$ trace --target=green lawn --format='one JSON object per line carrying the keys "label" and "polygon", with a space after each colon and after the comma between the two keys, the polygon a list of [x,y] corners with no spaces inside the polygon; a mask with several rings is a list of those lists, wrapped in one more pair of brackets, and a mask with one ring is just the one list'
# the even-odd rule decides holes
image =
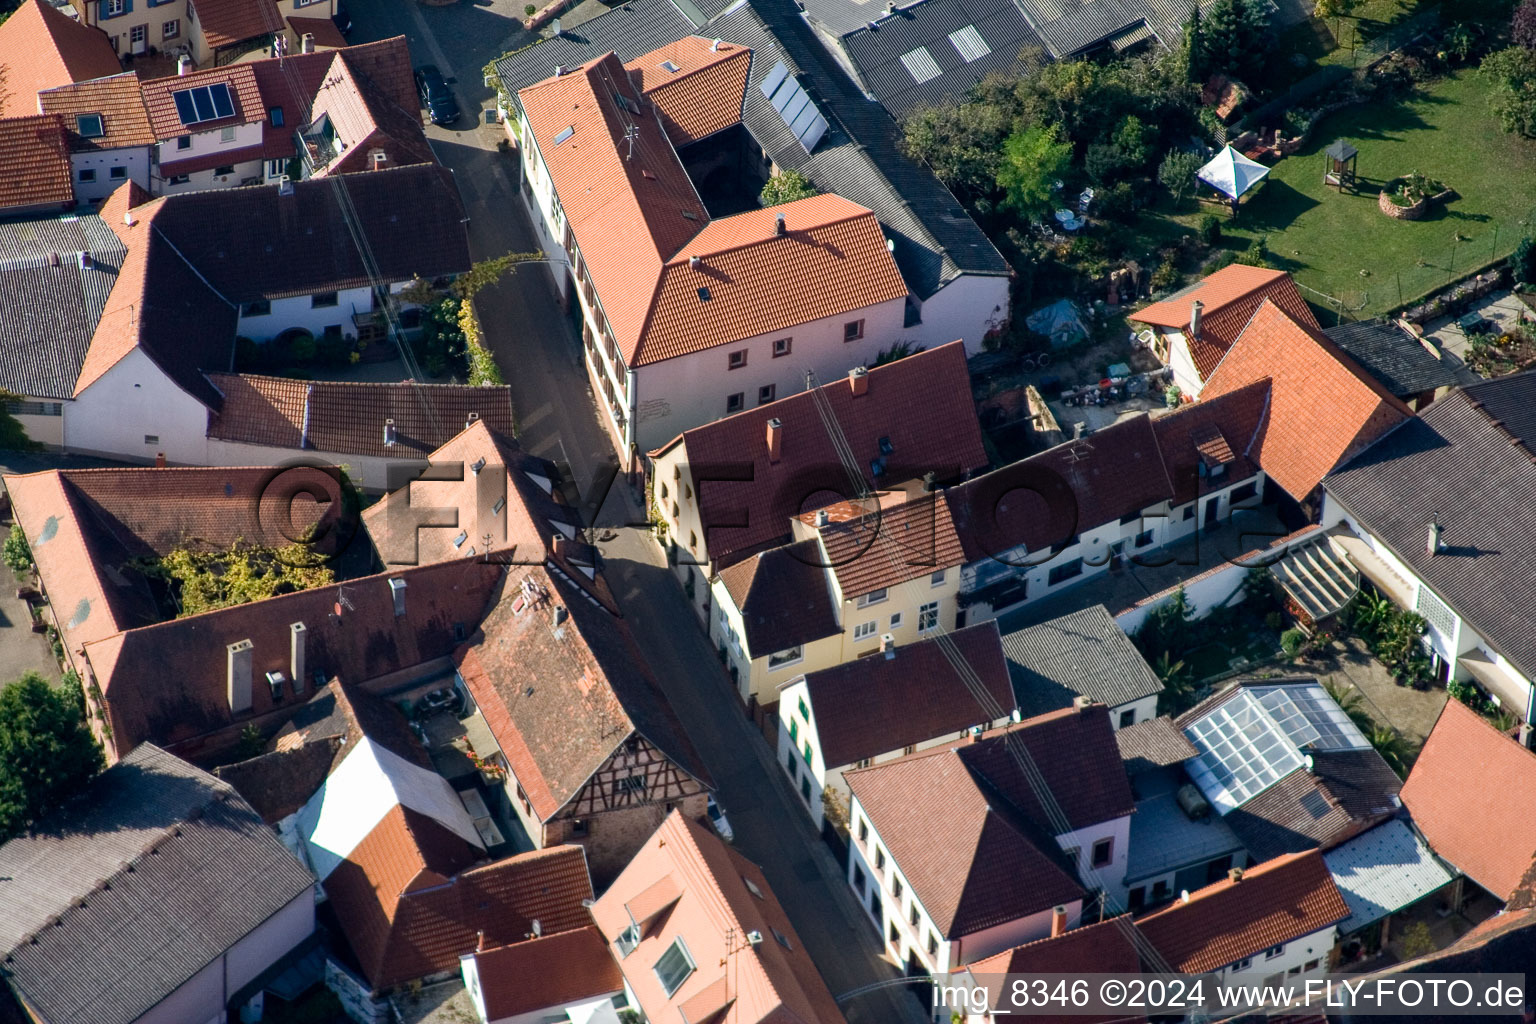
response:
{"label": "green lawn", "polygon": [[[1507,255],[1536,216],[1536,143],[1501,132],[1486,104],[1486,91],[1474,72],[1468,71],[1421,87],[1412,97],[1392,104],[1358,104],[1324,119],[1302,151],[1277,163],[1264,183],[1246,198],[1237,221],[1230,221],[1224,205],[1209,203],[1173,219],[1190,227],[1205,213],[1217,212],[1223,222],[1224,246],[1241,251],[1258,235],[1267,235],[1272,263],[1293,273],[1300,284],[1343,300],[1348,308],[1376,314],[1413,299],[1476,267]],[[1395,221],[1377,210],[1377,195],[1384,182],[1414,170],[1445,182],[1461,196],[1418,222]],[[1340,137],[1358,147],[1359,193],[1341,194],[1323,185],[1321,150]]]}

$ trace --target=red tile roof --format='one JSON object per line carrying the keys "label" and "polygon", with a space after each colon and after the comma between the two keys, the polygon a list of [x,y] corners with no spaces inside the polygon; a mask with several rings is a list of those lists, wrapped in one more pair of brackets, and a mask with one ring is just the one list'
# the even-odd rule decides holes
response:
{"label": "red tile roof", "polygon": [[[935,639],[897,648],[894,658],[875,655],[804,675],[824,764],[836,768],[949,735],[957,735],[974,726],[988,724],[1001,715],[994,709],[983,709]],[[987,622],[952,632],[947,642],[952,642],[979,679],[996,707],[1005,715],[1015,706],[1009,673],[996,622]]]}
{"label": "red tile roof", "polygon": [[0,118],[37,114],[36,92],[61,85],[120,74],[122,67],[106,34],[100,29],[84,25],[41,0],[26,0],[0,26],[0,65],[5,69],[5,89],[0,94]]}
{"label": "red tile roof", "polygon": [[[139,81],[132,72],[82,83],[62,86],[38,93],[38,101],[43,113],[63,115],[71,149],[75,152],[91,152],[153,145],[155,138],[149,122]],[[104,135],[97,137],[82,137],[77,130],[77,116],[92,113],[101,115]]]}
{"label": "red tile roof", "polygon": [[[571,575],[539,565],[519,566],[509,579],[503,598],[485,615],[480,635],[454,653],[455,662],[539,820],[547,821],[568,804],[629,737],[637,736],[658,749],[678,769],[707,788],[709,776],[636,646],[625,622],[614,613],[601,577],[593,582],[610,607],[588,600]],[[564,621],[555,629],[555,608],[564,609]]]}
{"label": "red tile roof", "polygon": [[[538,150],[553,181],[608,326],[627,366],[643,365],[905,297],[908,293],[873,213],[832,193],[712,222],[659,121],[640,113],[646,102],[622,64],[611,54],[518,92]],[[787,217],[788,231],[780,237],[774,231],[776,214]],[[783,295],[796,295],[796,303],[783,303]],[[556,142],[568,127],[573,133]]]}
{"label": "red tile roof", "polygon": [[[282,125],[273,125],[268,118],[262,127],[266,159],[282,159],[295,155],[294,133],[310,121],[315,98],[337,55],[335,51],[325,50],[307,54],[295,54],[281,58],[254,61],[247,64],[254,72],[265,108],[280,108],[283,112]],[[397,116],[414,122],[419,131],[420,113],[413,80],[410,53],[404,35],[344,48],[346,65],[357,78],[369,84],[401,113]]]}
{"label": "red tile roof", "polygon": [[285,20],[296,36],[302,38],[306,34],[313,35],[316,46],[333,49],[345,48],[349,43],[329,17],[312,18],[306,17],[287,17]]}
{"label": "red tile roof", "polygon": [[1321,328],[1290,275],[1283,271],[1232,264],[1208,276],[1193,286],[1130,315],[1130,320],[1180,331],[1187,337],[1193,302],[1199,300],[1202,304],[1200,337],[1189,340],[1191,355],[1202,378],[1207,378],[1261,303],[1266,300],[1276,303],[1297,322],[1315,329]]}
{"label": "red tile roof", "polygon": [[1514,795],[1536,792],[1536,755],[1489,725],[1478,715],[1454,699],[1447,702],[1400,792],[1401,799],[1434,851],[1501,900],[1509,898],[1536,855],[1536,816],[1514,812]]}
{"label": "red tile roof", "polygon": [[270,33],[284,32],[284,22],[273,0],[198,0],[196,7],[197,20],[205,39],[210,47],[217,49]]}
{"label": "red tile roof", "polygon": [[747,646],[755,658],[842,633],[820,545],[812,539],[767,549],[721,570],[719,576],[741,616]]}
{"label": "red tile roof", "polygon": [[462,840],[427,817],[397,805],[322,883],[366,979],[378,990],[458,968],[460,956],[474,952],[482,934],[487,945],[519,944],[532,935],[534,921],[551,934],[582,928],[590,918],[582,902],[594,896],[581,847],[559,846],[522,854],[471,868],[463,858],[473,854],[446,856],[432,847],[472,849]]}
{"label": "red tile roof", "polygon": [[603,935],[593,925],[474,953],[487,1018],[494,1021],[546,1009],[557,1009],[569,1004],[623,992],[623,977]]}
{"label": "red tile roof", "polygon": [[[988,989],[992,1006],[1006,1006],[1008,995],[1004,989],[1004,975],[1108,973],[1139,974],[1142,968],[1139,954],[1131,934],[1133,926],[1128,916],[1079,927],[1056,937],[1040,939],[972,963],[965,969]],[[1145,1018],[1127,1017],[1122,1013],[1108,1013],[1102,1015],[1074,1016],[1072,1020],[1104,1024],[1131,1024]]]}
{"label": "red tile roof", "polygon": [[345,52],[337,52],[313,102],[308,119],[311,124],[327,116],[338,140],[346,149],[342,155],[323,167],[316,176],[339,173],[352,173],[376,169],[373,159],[375,153],[383,153],[387,166],[437,162],[422,130],[418,112],[401,110],[364,74],[354,70]]}
{"label": "red tile roof", "polygon": [[1411,415],[1407,407],[1318,330],[1294,320],[1272,301],[1264,300],[1202,390],[1202,401],[1221,396],[1267,378],[1271,383],[1269,406],[1253,454],[1268,475],[1298,501],[1306,499],[1329,471]]}
{"label": "red tile roof", "polygon": [[[1137,920],[1137,927],[1175,971],[1197,973],[1216,970],[1280,944],[1326,929],[1350,915],[1319,850],[1280,856],[1244,871],[1240,881],[1224,880],[1190,893],[1189,902],[1181,902]],[[1332,944],[1329,940],[1315,951],[1323,957]]]}
{"label": "red tile roof", "polygon": [[[1152,424],[1169,478],[1173,486],[1172,502],[1174,506],[1182,505],[1214,489],[1222,489],[1258,473],[1257,442],[1269,399],[1269,384],[1264,381],[1258,381],[1225,394],[1180,407],[1176,410],[1153,418]],[[1208,475],[1213,463],[1225,467],[1219,478]]]}
{"label": "red tile roof", "polygon": [[[170,140],[192,132],[200,133],[227,126],[266,122],[267,113],[252,65],[247,62],[191,72],[187,75],[153,79],[143,83],[142,90],[151,125],[157,139]],[[182,123],[173,96],[178,91],[220,83],[228,86],[234,109],[232,116],[188,126]],[[237,0],[243,6],[271,6],[270,0]],[[199,3],[198,10],[201,17],[203,7]]]}
{"label": "red tile roof", "polygon": [[939,570],[960,567],[967,559],[948,504],[941,492],[927,492],[902,500],[902,494],[884,493],[859,502],[841,502],[822,510],[830,513],[827,527],[813,527],[818,512],[803,513],[799,519],[820,535],[826,564],[832,568],[844,601],[927,576]]}
{"label": "red tile roof", "polygon": [[[713,565],[720,570],[790,534],[790,518],[846,493],[848,477],[820,415],[816,395],[804,392],[685,432],[652,455],[658,457],[682,442],[698,498],[703,538]],[[988,461],[973,403],[963,343],[954,342],[869,370],[864,394],[855,396],[847,379],[832,380],[819,388],[862,468],[881,455],[880,440],[884,438],[892,449],[881,476],[866,475],[866,486],[901,484],[932,472],[943,482],[986,467]],[[780,458],[770,462],[766,439],[767,422],[776,418],[781,422]]]}
{"label": "red tile roof", "polygon": [[55,114],[0,119],[0,209],[40,206],[64,206],[74,202],[72,169],[63,119]]}
{"label": "red tile roof", "polygon": [[[955,939],[1081,899],[1084,892],[1051,836],[1033,825],[971,773],[957,750],[941,748],[844,775],[851,791],[910,887],[945,939]],[[932,809],[944,807],[945,827],[934,830]]]}
{"label": "red tile roof", "polygon": [[[651,1021],[711,1021],[719,1019],[697,1012],[719,1005],[720,982],[730,979],[730,1024],[847,1024],[830,991],[760,868],[701,826],[674,811],[667,817],[591,910],[594,921],[610,942],[631,925],[625,903],[667,875],[682,880],[680,899],[672,912],[642,935],[638,947],[619,963],[641,1009]],[[677,938],[681,938],[695,961],[696,971],[668,998],[651,966]],[[754,944],[743,943],[741,937],[755,930],[764,940]],[[682,1018],[678,1012],[684,1005],[695,1011]]]}
{"label": "red tile roof", "polygon": [[695,36],[688,36],[628,62],[625,66],[638,80],[642,92],[654,104],[670,140],[678,147],[697,141],[740,122],[752,51],[742,46]]}
{"label": "red tile roof", "polygon": [[[462,432],[471,417],[498,432],[510,435],[514,427],[509,388],[435,384],[304,381],[247,374],[210,373],[205,376],[224,397],[218,412],[210,416],[208,437],[267,446],[394,458],[424,458]],[[383,424],[387,418],[395,423],[395,445],[384,445]]]}

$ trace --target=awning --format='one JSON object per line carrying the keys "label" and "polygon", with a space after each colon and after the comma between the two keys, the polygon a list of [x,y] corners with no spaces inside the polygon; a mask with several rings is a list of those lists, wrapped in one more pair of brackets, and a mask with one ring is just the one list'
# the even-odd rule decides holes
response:
{"label": "awning", "polygon": [[1109,45],[1114,52],[1120,54],[1146,40],[1156,38],[1152,28],[1143,20],[1139,25],[1110,38]]}
{"label": "awning", "polygon": [[1284,590],[1306,613],[1314,623],[1330,617],[1342,609],[1358,590],[1358,573],[1348,558],[1338,555],[1331,546],[1320,539],[1292,548],[1272,570]]}
{"label": "awning", "polygon": [[1220,153],[1197,172],[1197,178],[1236,200],[1269,173],[1269,168],[1242,155],[1228,145]]}
{"label": "awning", "polygon": [[1479,650],[1475,648],[1457,657],[1457,665],[1464,668],[1498,700],[1501,708],[1517,715],[1522,721],[1526,720],[1529,700],[1529,687],[1503,670]]}
{"label": "awning", "polygon": [[1351,913],[1338,927],[1341,934],[1346,935],[1359,930],[1428,896],[1452,881],[1452,874],[1408,824],[1399,819],[1393,819],[1325,853],[1324,860]]}
{"label": "awning", "polygon": [[1346,526],[1340,526],[1328,534],[1330,546],[1347,557],[1350,562],[1385,595],[1401,607],[1413,608],[1415,590],[1412,582],[1402,577],[1362,539],[1357,536]]}

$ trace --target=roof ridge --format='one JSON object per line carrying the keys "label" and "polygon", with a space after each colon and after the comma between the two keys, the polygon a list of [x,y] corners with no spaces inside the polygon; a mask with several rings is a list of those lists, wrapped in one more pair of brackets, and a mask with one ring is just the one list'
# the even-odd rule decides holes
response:
{"label": "roof ridge", "polygon": [[[690,258],[697,257],[704,260],[712,256],[718,256],[741,251],[779,239],[788,238],[795,234],[836,227],[866,217],[876,217],[873,212],[848,200],[843,200],[857,207],[856,211],[818,222],[811,228],[787,228],[783,236],[775,233],[709,251],[691,254]],[[777,206],[745,211],[710,220],[672,255],[664,260],[664,270],[684,267],[686,263],[677,259],[679,254],[708,230],[716,225],[782,208],[794,204],[781,204]],[[813,195],[794,202],[806,202],[819,198]],[[835,193],[823,193],[823,195],[835,195]]]}
{"label": "roof ridge", "polygon": [[[641,89],[642,96],[660,91],[703,72],[710,70],[728,61],[737,59],[744,54],[749,56],[754,52],[751,47],[722,40],[713,40],[735,48],[736,52],[728,54],[691,69],[681,69],[677,72],[670,72],[667,80],[650,89]],[[664,46],[643,54],[624,64],[626,69],[646,57],[653,56],[668,47]],[[693,33],[683,39],[694,38],[705,39]],[[720,51],[711,50],[712,54]]]}
{"label": "roof ridge", "polygon": [[[1305,850],[1281,854],[1255,865],[1239,870],[1241,880],[1246,882],[1258,877],[1266,877],[1315,853],[1321,858],[1321,851],[1314,847]],[[1229,877],[1205,885],[1190,893],[1188,900],[1179,899],[1169,906],[1153,912],[1141,920],[1146,921],[1172,913],[1180,908],[1230,891],[1242,882],[1235,882]]]}

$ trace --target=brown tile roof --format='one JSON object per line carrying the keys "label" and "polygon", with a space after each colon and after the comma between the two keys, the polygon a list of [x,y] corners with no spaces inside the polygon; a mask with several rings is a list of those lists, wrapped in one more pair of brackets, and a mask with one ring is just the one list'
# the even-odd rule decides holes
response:
{"label": "brown tile roof", "polygon": [[[227,645],[249,638],[254,644],[253,675],[258,681],[270,670],[289,671],[290,623],[303,622],[307,625],[307,663],[309,672],[360,682],[447,656],[453,648],[456,624],[471,629],[499,593],[503,570],[498,566],[469,560],[437,564],[295,593],[130,630],[85,645],[91,673],[106,695],[115,749],[126,750],[146,738],[166,745],[189,743],[235,722],[228,703],[225,662]],[[262,684],[253,687],[253,718],[284,708]],[[406,580],[406,614],[394,616],[389,576]]]}
{"label": "brown tile roof", "polygon": [[[829,507],[829,525],[818,529],[827,562],[835,575],[844,600],[928,576],[941,569],[959,567],[967,559],[952,516],[950,505],[941,492],[923,492],[891,506],[888,496],[879,495],[863,503],[845,502]],[[799,517],[810,525],[817,513],[811,511]],[[863,511],[874,504],[878,511]]]}
{"label": "brown tile roof", "polygon": [[[591,910],[598,928],[611,941],[630,925],[624,903],[665,875],[685,879],[679,903],[660,925],[643,935],[635,952],[619,962],[642,1010],[652,1021],[679,1020],[678,1008],[712,1005],[720,982],[729,977],[734,998],[729,1018],[735,1024],[847,1024],[830,991],[760,868],[735,851],[701,825],[672,812]],[[668,998],[650,966],[680,936],[696,962],[696,971]],[[764,940],[752,946],[742,942],[739,937],[756,930]],[[689,1014],[688,1021],[717,1019]]]}
{"label": "brown tile roof", "polygon": [[1163,715],[1116,731],[1115,738],[1128,773],[1135,774],[1155,768],[1177,765],[1197,755],[1198,751],[1168,716]]}
{"label": "brown tile roof", "polygon": [[[907,287],[888,249],[881,226],[872,212],[831,192],[778,206],[746,212],[712,221],[665,263],[642,335],[626,349],[626,363],[631,366],[657,362],[740,339],[787,330],[798,325],[907,297]],[[775,234],[776,217],[786,218],[785,235]],[[797,296],[794,304],[778,301],[785,295]],[[699,289],[708,288],[709,300],[702,300]],[[695,257],[702,261],[696,269],[690,263]]]}
{"label": "brown tile roof", "polygon": [[[474,953],[487,1019],[500,1020],[623,991],[623,977],[603,935],[594,925],[587,926]],[[529,979],[537,979],[537,984],[529,984]]]}
{"label": "brown tile roof", "polygon": [[0,118],[37,114],[38,110],[36,95],[39,91],[66,84],[120,74],[122,69],[111,42],[101,29],[84,25],[41,0],[25,0],[0,26],[0,63],[5,69],[5,90],[0,95]]}
{"label": "brown tile roof", "polygon": [[[174,139],[193,131],[201,133],[225,126],[264,122],[268,116],[252,65],[246,63],[237,63],[144,82],[142,88],[144,101],[155,136],[160,140]],[[190,127],[182,123],[173,97],[176,92],[217,83],[227,84],[235,110],[230,117],[202,122]],[[233,0],[243,6],[271,6],[270,0]],[[200,3],[197,9],[201,18],[203,9]]]}
{"label": "brown tile roof", "polygon": [[1198,300],[1203,303],[1200,337],[1190,340],[1191,355],[1202,378],[1207,379],[1262,302],[1271,300],[1299,323],[1317,330],[1321,328],[1288,272],[1232,264],[1208,276],[1189,288],[1130,315],[1130,320],[1182,331],[1187,337],[1193,301]]}
{"label": "brown tile roof", "polygon": [[1454,699],[1446,703],[1400,794],[1416,825],[1436,852],[1499,899],[1508,899],[1536,854],[1536,818],[1529,814],[1512,812],[1511,796],[1536,791],[1536,755],[1485,722],[1481,717]]}
{"label": "brown tile roof", "polygon": [[[295,154],[294,132],[311,120],[311,110],[318,92],[335,59],[336,51],[324,50],[308,54],[295,54],[281,58],[258,60],[247,64],[254,72],[264,106],[283,110],[283,124],[274,126],[268,118],[263,124],[264,156],[268,159],[282,159]],[[359,79],[371,84],[377,91],[419,127],[420,117],[407,42],[403,35],[345,48],[346,65]]]}
{"label": "brown tile roof", "polygon": [[[791,517],[847,492],[848,477],[821,416],[816,394],[805,392],[687,431],[652,455],[660,455],[682,442],[697,492],[704,542],[714,567],[723,568],[789,534]],[[934,471],[939,481],[955,480],[988,464],[971,393],[963,344],[954,342],[869,370],[864,395],[855,396],[847,379],[829,381],[818,388],[866,474],[865,485],[900,484]],[[776,418],[781,422],[780,458],[770,462],[766,439],[767,421]],[[881,477],[875,479],[867,463],[882,456],[881,438],[891,447]]]}
{"label": "brown tile roof", "polygon": [[[540,821],[550,819],[581,791],[593,774],[631,736],[638,735],[661,751],[674,765],[707,786],[709,779],[692,745],[651,674],[622,619],[585,594],[566,573],[539,565],[518,567],[510,577],[504,598],[486,615],[479,634],[453,654],[457,666]],[[553,623],[557,606],[566,610],[562,624]]]}
{"label": "brown tile roof", "polygon": [[378,89],[367,76],[354,70],[344,52],[337,52],[316,96],[308,117],[310,124],[328,116],[338,141],[347,148],[342,156],[323,167],[319,175],[373,170],[373,152],[383,152],[389,166],[437,162],[423,132],[418,112],[401,109]]}
{"label": "brown tile roof", "polygon": [[1293,320],[1277,304],[1265,299],[1208,380],[1201,399],[1215,398],[1265,379],[1271,380],[1269,406],[1253,453],[1266,472],[1296,500],[1305,500],[1329,471],[1411,415],[1407,407],[1317,329]]}
{"label": "brown tile roof", "polygon": [[758,553],[721,571],[719,576],[741,615],[747,646],[755,658],[842,633],[821,550],[814,538]]}
{"label": "brown tile roof", "polygon": [[582,901],[593,897],[583,849],[575,846],[552,847],[473,867],[462,857],[445,857],[430,846],[472,848],[431,819],[397,805],[322,883],[365,977],[377,990],[404,983],[438,972],[457,969],[460,956],[475,951],[482,932],[487,945],[518,944],[531,936],[535,919],[546,932],[558,933],[584,927],[590,919]]}
{"label": "brown tile roof", "polygon": [[[267,446],[394,458],[424,458],[462,432],[471,415],[495,431],[510,435],[514,425],[509,388],[435,384],[302,381],[248,374],[208,373],[207,378],[224,398],[218,411],[209,416],[208,437]],[[392,446],[384,445],[383,421],[393,418],[397,442]]]}
{"label": "brown tile roof", "polygon": [[68,143],[62,117],[47,114],[0,119],[0,209],[68,205],[74,202],[73,181]]}
{"label": "brown tile roof", "polygon": [[342,745],[340,737],[328,737],[317,742],[305,744],[291,750],[273,751],[236,763],[215,768],[213,774],[232,785],[270,825],[299,811],[324,782]]}
{"label": "brown tile roof", "polygon": [[287,17],[285,20],[294,33],[301,38],[306,34],[313,35],[316,46],[335,49],[348,47],[347,40],[329,17],[312,18],[306,17]]}
{"label": "brown tile roof", "polygon": [[[1212,490],[1225,488],[1258,473],[1257,441],[1269,400],[1269,385],[1263,381],[1257,381],[1233,391],[1184,406],[1151,420],[1173,489],[1172,503],[1176,506],[1190,502]],[[1209,476],[1213,463],[1225,467],[1220,477]]]}
{"label": "brown tile roof", "polygon": [[[845,774],[848,785],[908,884],[945,938],[953,939],[1022,918],[1083,897],[1083,890],[1051,836],[1033,825],[968,769],[958,750],[943,748]],[[945,828],[935,831],[931,812],[936,806],[945,808]]]}
{"label": "brown tile roof", "polygon": [[[935,640],[929,639],[896,649],[895,657],[870,656],[804,675],[824,764],[839,767],[956,733],[1001,717],[995,709],[983,709]],[[946,643],[953,643],[1005,716],[1015,705],[996,622],[987,622],[951,632]]]}
{"label": "brown tile roof", "polygon": [[237,309],[209,287],[203,275],[187,263],[180,248],[167,240],[159,228],[159,219],[166,211],[163,199],[135,209],[136,224],[128,226],[119,217],[113,227],[129,248],[95,331],[75,385],[76,397],[135,349],[142,351],[183,391],[213,409],[218,407],[220,396],[199,370],[227,368],[232,360]]}
{"label": "brown tile roof", "polygon": [[199,0],[196,4],[197,20],[207,44],[215,49],[231,46],[242,41],[270,33],[281,33],[285,27],[274,0]]}
{"label": "brown tile roof", "polygon": [[688,36],[628,62],[625,66],[638,80],[642,92],[654,104],[669,138],[678,148],[740,123],[752,51],[746,47],[696,36]]}
{"label": "brown tile roof", "polygon": [[[288,543],[275,527],[291,509],[296,524],[307,525],[304,506],[287,506],[286,489],[267,489],[277,472],[272,469],[134,467],[49,471],[5,478],[17,519],[30,541],[44,586],[58,614],[64,642],[69,652],[122,631],[159,622],[166,616],[154,589],[129,563],[132,558],[165,553],[182,544],[226,547],[238,539],[277,545]],[[284,479],[341,497],[334,473],[307,467]]]}
{"label": "brown tile roof", "polygon": [[[63,115],[71,151],[76,152],[92,152],[154,145],[155,136],[150,125],[139,81],[133,73],[128,72],[92,81],[58,87],[38,93],[38,103],[44,113]],[[77,116],[92,113],[101,115],[104,134],[97,137],[82,137],[77,130]]]}
{"label": "brown tile roof", "polygon": [[[363,523],[386,566],[447,560],[498,549],[513,561],[540,561],[553,551],[557,537],[576,563],[596,566],[598,556],[586,545],[564,540],[584,527],[579,511],[564,504],[554,484],[558,473],[551,464],[525,453],[509,436],[491,429],[482,418],[464,429],[429,456],[433,471],[390,493],[363,512]],[[418,530],[416,517],[405,510],[412,507],[454,510],[465,539],[460,543],[455,529]],[[492,475],[500,473],[505,482],[500,486],[490,486]],[[440,476],[457,479],[427,479]]]}
{"label": "brown tile roof", "polygon": [[[1141,972],[1140,957],[1130,932],[1133,926],[1128,916],[1078,927],[1056,937],[1040,939],[972,963],[965,969],[987,988],[993,1006],[1007,1006],[1003,975],[1107,973],[1137,974]],[[1087,1015],[1080,1019],[1105,1024],[1129,1024],[1145,1018],[1126,1017],[1122,1014]]]}
{"label": "brown tile roof", "polygon": [[[517,93],[625,365],[644,365],[906,296],[907,290],[873,213],[832,193],[765,210],[756,210],[712,222],[659,121],[639,114],[645,101],[613,53]],[[775,235],[775,215],[787,216],[787,234]],[[794,305],[776,301],[784,293],[799,297]],[[568,127],[574,132],[560,143],[554,142]],[[635,125],[633,145],[624,132]]]}
{"label": "brown tile roof", "polygon": [[1169,499],[1174,492],[1152,422],[1147,416],[1125,418],[1082,439],[1070,441],[1029,458],[994,471],[945,492],[968,561],[1001,556],[1023,543],[1030,553],[1066,541],[1079,534]]}
{"label": "brown tile roof", "polygon": [[1315,769],[1294,771],[1226,815],[1224,819],[1252,856],[1260,860],[1313,848],[1328,850],[1393,816],[1398,808],[1393,800],[1403,783],[1374,750],[1357,751],[1311,752]]}
{"label": "brown tile roof", "polygon": [[[280,196],[276,185],[180,193],[157,200],[156,233],[169,240],[216,292],[233,304],[368,285],[369,277],[343,217],[333,184],[323,180],[294,182],[292,195]],[[467,271],[471,263],[459,194],[448,171],[435,165],[410,165],[349,177],[347,190],[361,232],[368,241],[382,279],[401,283],[418,276],[428,279]],[[221,226],[239,223],[243,229],[233,235]],[[310,236],[331,240],[327,245],[314,245]],[[225,369],[228,362],[204,369]],[[268,258],[281,251],[283,260]]]}
{"label": "brown tile roof", "polygon": [[1349,916],[1349,910],[1334,883],[1320,851],[1315,850],[1278,857],[1245,870],[1240,881],[1223,880],[1191,893],[1189,902],[1181,902],[1137,920],[1138,928],[1175,971],[1198,973],[1219,969],[1270,948],[1330,927]]}

